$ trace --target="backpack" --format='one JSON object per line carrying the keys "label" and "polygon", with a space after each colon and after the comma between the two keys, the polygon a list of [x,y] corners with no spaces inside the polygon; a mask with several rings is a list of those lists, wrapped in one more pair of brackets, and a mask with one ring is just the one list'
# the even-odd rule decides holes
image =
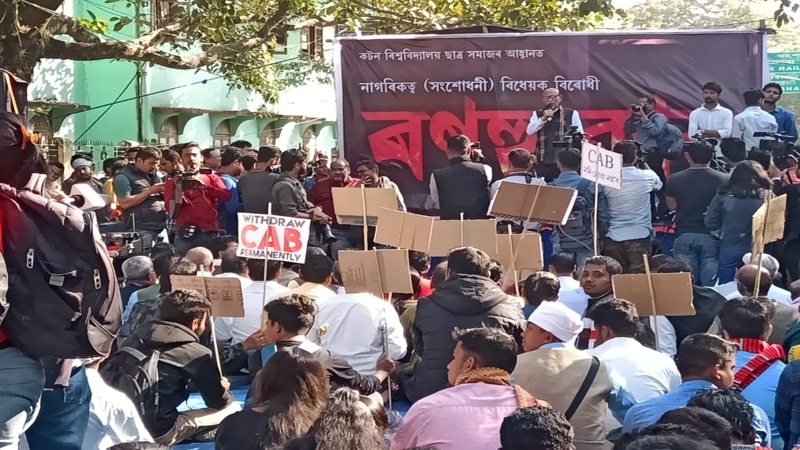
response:
{"label": "backpack", "polygon": [[669,160],[674,160],[683,152],[683,133],[677,126],[667,123],[664,129],[657,139],[656,144],[658,150],[662,157]]}
{"label": "backpack", "polygon": [[576,239],[587,234],[592,235],[593,211],[593,198],[588,189],[592,182],[586,179],[582,179],[577,187],[578,194],[565,224],[559,227],[562,234],[572,237]]}
{"label": "backpack", "polygon": [[19,115],[27,116],[27,108],[28,104],[27,97],[27,91],[28,83],[23,80],[16,77],[6,70],[0,68],[0,110]]}
{"label": "backpack", "polygon": [[[110,386],[125,394],[134,404],[141,418],[152,417],[159,417],[159,386],[160,374],[158,368],[159,362],[171,363],[165,359],[161,359],[161,352],[157,350],[142,351],[130,346],[119,348],[117,353],[102,366],[100,373],[104,381]],[[143,349],[145,344],[138,341]]]}
{"label": "backpack", "polygon": [[31,356],[67,359],[95,357],[109,353],[116,333],[121,323],[122,302],[112,261],[100,236],[94,213],[43,196],[46,175],[34,174],[25,188],[18,190],[5,184],[0,184],[0,216],[2,220],[2,251],[8,279],[7,306],[0,305],[3,328],[11,342]]}

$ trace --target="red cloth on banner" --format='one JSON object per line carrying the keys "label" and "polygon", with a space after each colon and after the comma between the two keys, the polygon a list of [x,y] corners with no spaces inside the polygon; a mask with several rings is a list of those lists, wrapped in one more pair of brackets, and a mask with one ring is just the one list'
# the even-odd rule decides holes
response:
{"label": "red cloth on banner", "polygon": [[785,361],[787,357],[785,352],[782,346],[778,344],[769,344],[763,340],[748,338],[742,338],[738,339],[730,339],[730,341],[737,344],[741,350],[748,352],[757,354],[752,358],[741,368],[734,374],[734,385],[740,389],[744,389],[763,373],[775,362],[779,360]]}

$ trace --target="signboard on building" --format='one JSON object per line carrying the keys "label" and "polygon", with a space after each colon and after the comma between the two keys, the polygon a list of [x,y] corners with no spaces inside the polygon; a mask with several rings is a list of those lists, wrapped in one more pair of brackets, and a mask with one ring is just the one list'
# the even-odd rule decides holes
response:
{"label": "signboard on building", "polygon": [[770,68],[770,80],[780,84],[784,92],[800,92],[800,52],[783,52],[779,53],[768,53]]}

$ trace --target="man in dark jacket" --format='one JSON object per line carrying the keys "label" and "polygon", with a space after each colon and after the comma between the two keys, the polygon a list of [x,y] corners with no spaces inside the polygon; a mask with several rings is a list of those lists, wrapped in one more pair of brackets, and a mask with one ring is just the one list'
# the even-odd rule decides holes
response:
{"label": "man in dark jacket", "polygon": [[448,137],[446,153],[449,159],[449,166],[433,172],[429,186],[433,200],[439,207],[441,219],[448,220],[459,219],[462,212],[465,219],[486,219],[490,202],[489,193],[490,177],[484,165],[472,162],[470,158],[471,144],[470,139],[463,135]]}
{"label": "man in dark jacket", "polygon": [[447,280],[429,296],[419,300],[413,326],[414,348],[420,359],[415,366],[411,378],[403,383],[406,395],[413,402],[447,387],[447,365],[453,358],[456,342],[452,337],[453,330],[485,326],[498,327],[514,337],[521,345],[521,334],[526,325],[519,303],[512,297],[506,294],[488,277],[491,258],[483,251],[470,247],[453,249],[448,258]]}
{"label": "man in dark jacket", "polygon": [[[187,290],[177,290],[163,295],[160,311],[161,320],[152,321],[139,328],[123,343],[122,348],[131,347],[147,355],[160,351],[158,366],[158,410],[147,413],[141,418],[157,443],[168,445],[176,444],[199,435],[218,425],[224,418],[240,409],[229,390],[230,384],[220,374],[210,350],[199,342],[199,336],[203,334],[211,308],[210,301],[195,291]],[[201,393],[207,408],[178,413],[177,408],[190,397],[188,387],[190,383]],[[111,379],[106,372],[104,379]]]}

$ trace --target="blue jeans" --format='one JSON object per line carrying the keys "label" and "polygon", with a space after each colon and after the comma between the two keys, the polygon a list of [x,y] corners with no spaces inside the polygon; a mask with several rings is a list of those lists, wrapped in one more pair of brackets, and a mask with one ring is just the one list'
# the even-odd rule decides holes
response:
{"label": "blue jeans", "polygon": [[709,234],[697,233],[684,233],[676,237],[673,248],[673,254],[676,259],[684,262],[691,267],[695,285],[711,287],[715,285],[717,280],[719,266],[717,259],[719,255],[719,242],[717,238]]}
{"label": "blue jeans", "polygon": [[26,434],[30,450],[81,450],[84,436],[87,430],[90,410],[91,393],[84,368],[80,368],[70,379],[68,387],[56,386],[45,389],[42,395],[41,408],[39,416]]}
{"label": "blue jeans", "polygon": [[727,248],[721,245],[719,253],[718,283],[722,284],[730,282],[734,280],[737,267],[740,263],[744,255],[750,251],[748,250],[740,250],[732,248]]}
{"label": "blue jeans", "polygon": [[20,438],[32,424],[37,415],[44,382],[44,373],[43,368],[39,360],[27,356],[15,347],[0,350],[0,449],[17,450]]}

